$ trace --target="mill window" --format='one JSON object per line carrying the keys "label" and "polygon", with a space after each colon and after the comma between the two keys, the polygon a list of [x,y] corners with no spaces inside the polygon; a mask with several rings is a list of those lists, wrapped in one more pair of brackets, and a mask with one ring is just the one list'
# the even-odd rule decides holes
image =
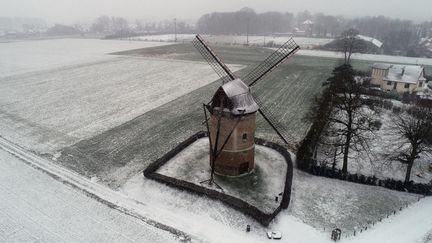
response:
{"label": "mill window", "polygon": [[389,81],[388,80],[387,85],[391,85],[392,83],[393,82]]}
{"label": "mill window", "polygon": [[419,87],[423,87],[423,82],[419,82]]}
{"label": "mill window", "polygon": [[244,140],[247,140],[247,133],[244,133],[242,136],[243,141]]}
{"label": "mill window", "polygon": [[404,86],[405,88],[409,88],[410,84],[405,84]]}

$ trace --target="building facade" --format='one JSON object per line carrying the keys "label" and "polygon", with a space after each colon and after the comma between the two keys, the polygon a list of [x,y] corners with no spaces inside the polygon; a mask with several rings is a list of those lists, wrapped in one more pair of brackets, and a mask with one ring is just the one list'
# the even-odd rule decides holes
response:
{"label": "building facade", "polygon": [[382,63],[375,63],[372,67],[371,80],[371,84],[376,87],[380,87],[383,91],[392,91],[400,93],[410,93],[421,91],[426,87],[425,71],[423,66],[415,65],[401,65]]}

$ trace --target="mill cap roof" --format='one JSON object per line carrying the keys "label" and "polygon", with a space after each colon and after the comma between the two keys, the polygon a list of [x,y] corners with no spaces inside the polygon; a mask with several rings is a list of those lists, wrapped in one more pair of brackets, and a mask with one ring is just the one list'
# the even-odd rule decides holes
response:
{"label": "mill cap roof", "polygon": [[233,115],[237,115],[253,113],[259,110],[259,106],[255,101],[250,91],[250,89],[243,81],[239,79],[234,80],[226,83],[221,87],[225,93],[230,100],[233,106],[230,111]]}

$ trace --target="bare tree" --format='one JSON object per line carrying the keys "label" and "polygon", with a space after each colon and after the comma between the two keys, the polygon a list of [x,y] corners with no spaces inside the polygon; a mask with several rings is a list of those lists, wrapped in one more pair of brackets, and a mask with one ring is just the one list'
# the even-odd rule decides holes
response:
{"label": "bare tree", "polygon": [[343,162],[342,173],[346,176],[348,168],[349,155],[351,150],[358,152],[363,151],[368,151],[368,140],[373,135],[374,127],[374,120],[372,114],[373,110],[366,110],[364,101],[361,96],[360,85],[354,80],[354,72],[350,64],[344,64],[334,69],[332,77],[328,79],[328,84],[330,90],[331,100],[330,104],[331,108],[327,121],[327,128],[324,133],[322,143],[333,146],[334,156],[337,156],[339,152],[343,157]]}
{"label": "bare tree", "polygon": [[342,33],[342,50],[344,53],[344,58],[345,64],[349,64],[351,59],[352,54],[359,51],[358,46],[358,37],[357,37],[359,33],[358,31],[352,28],[347,30]]}
{"label": "bare tree", "polygon": [[91,31],[99,33],[109,33],[111,30],[112,25],[110,17],[106,16],[100,16],[95,20],[90,29]]}
{"label": "bare tree", "polygon": [[401,137],[403,141],[399,149],[400,149],[394,157],[397,161],[407,165],[405,180],[405,183],[409,183],[412,169],[415,162],[421,155],[419,154],[431,152],[431,147],[425,142],[432,131],[432,108],[421,107],[417,107],[408,112],[404,112],[400,114],[393,119],[393,123],[397,133]]}

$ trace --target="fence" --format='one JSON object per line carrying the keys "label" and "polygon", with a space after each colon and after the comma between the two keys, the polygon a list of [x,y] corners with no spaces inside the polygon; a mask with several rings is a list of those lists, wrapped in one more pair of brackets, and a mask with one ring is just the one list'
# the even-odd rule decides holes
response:
{"label": "fence", "polygon": [[[383,221],[384,220],[396,215],[402,211],[410,206],[410,204],[406,204],[403,206],[398,208],[398,209],[387,212],[384,216],[381,216],[374,221],[363,224],[363,226],[357,227],[353,229],[348,231],[349,230],[342,231],[341,236],[341,238],[347,238],[354,237],[373,228],[375,225]],[[327,233],[328,231],[329,235],[331,235],[333,230],[332,228],[328,228],[324,227],[323,231]],[[419,196],[417,200],[419,201],[425,197],[426,196]]]}

